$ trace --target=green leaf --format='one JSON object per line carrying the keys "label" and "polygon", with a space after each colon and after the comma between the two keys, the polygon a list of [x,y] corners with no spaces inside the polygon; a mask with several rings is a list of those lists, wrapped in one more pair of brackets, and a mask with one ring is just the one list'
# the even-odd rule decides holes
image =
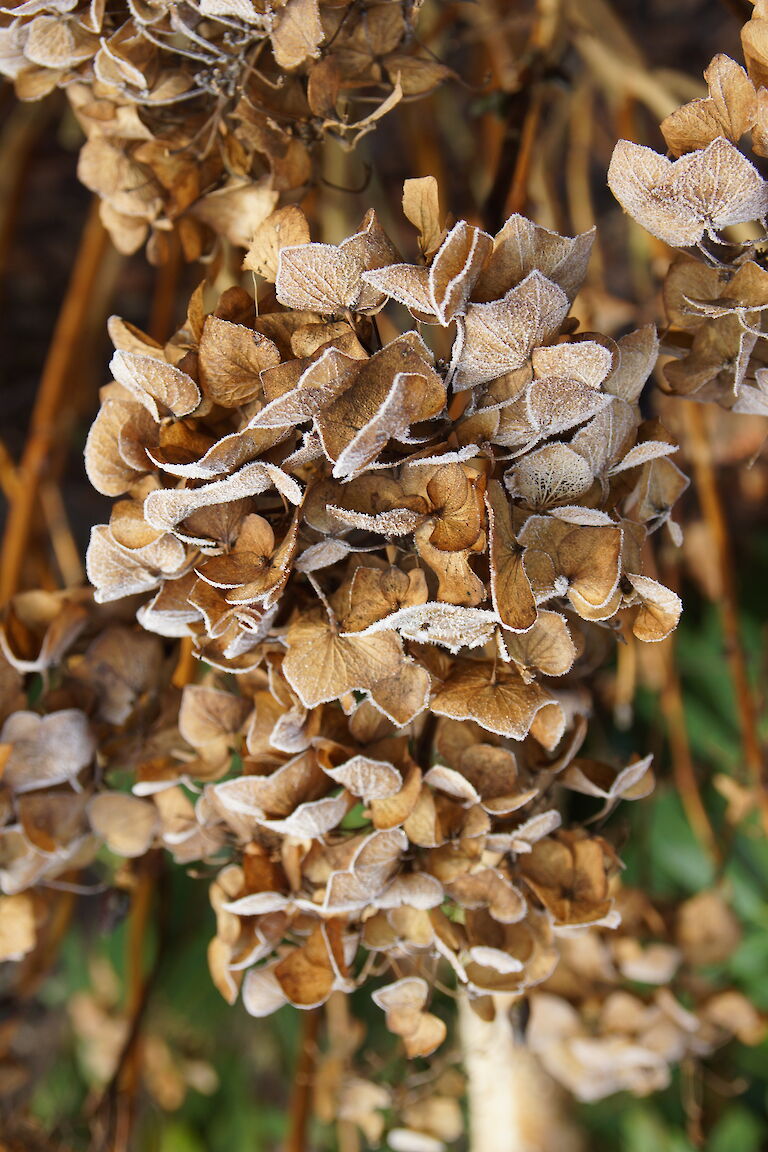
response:
{"label": "green leaf", "polygon": [[687,1139],[682,1131],[669,1126],[651,1105],[638,1104],[628,1107],[623,1115],[623,1127],[626,1141],[622,1144],[622,1152],[694,1152],[693,1147]]}
{"label": "green leaf", "polygon": [[649,848],[654,879],[654,887],[684,895],[696,893],[714,883],[714,864],[696,838],[688,822],[678,795],[670,789],[658,791],[650,817]]}
{"label": "green leaf", "polygon": [[731,1103],[717,1123],[706,1146],[708,1152],[760,1152],[763,1137],[766,1131],[766,1125],[745,1107],[737,1103]]}
{"label": "green leaf", "polygon": [[347,813],[341,822],[340,826],[342,830],[351,831],[371,827],[372,823],[370,819],[366,814],[366,810],[363,802],[357,802]]}
{"label": "green leaf", "polygon": [[163,1126],[159,1148],[159,1152],[207,1152],[206,1146],[194,1130],[187,1125],[180,1122],[172,1122]]}

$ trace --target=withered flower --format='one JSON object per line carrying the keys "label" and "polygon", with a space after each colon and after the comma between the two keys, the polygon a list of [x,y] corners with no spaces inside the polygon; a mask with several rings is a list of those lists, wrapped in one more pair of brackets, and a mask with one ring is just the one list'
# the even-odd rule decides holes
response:
{"label": "withered flower", "polygon": [[[650,328],[614,341],[564,324],[585,267],[591,236],[565,239],[514,216],[495,238],[464,222],[444,230],[433,181],[409,181],[403,204],[417,227],[426,263],[404,264],[373,213],[340,245],[313,244],[298,208],[281,209],[261,227],[245,261],[276,287],[256,304],[242,289],[230,289],[207,316],[198,291],[183,328],[162,347],[115,319],[110,324],[117,348],[85,457],[93,485],[116,499],[110,524],[94,528],[87,564],[100,602],[139,594],[142,627],[165,637],[187,637],[210,669],[183,691],[176,738],[157,733],[159,755],[141,767],[133,798],[104,795],[94,804],[102,836],[128,856],[148,836],[186,855],[224,848],[231,854],[211,892],[219,927],[209,955],[214,980],[230,1001],[241,986],[247,1011],[263,1016],[286,1002],[308,1008],[363,980],[359,949],[397,967],[377,999],[411,1054],[428,1053],[441,1041],[445,1026],[427,1011],[430,964],[443,960],[475,1000],[503,991],[517,995],[549,976],[556,962],[555,934],[618,920],[609,880],[617,864],[604,841],[581,830],[565,831],[551,789],[555,779],[611,805],[651,787],[649,761],[619,771],[576,756],[584,733],[587,698],[574,687],[590,632],[625,619],[643,639],[662,639],[677,623],[677,598],[641,571],[645,536],[666,521],[677,489],[657,471],[675,447],[656,426],[642,428],[636,401],[658,351]],[[406,304],[418,324],[382,343],[376,317],[392,300]],[[202,786],[192,821],[177,799],[190,779]],[[149,801],[125,838],[129,801]]]}
{"label": "withered flower", "polygon": [[[759,1043],[766,1033],[764,1023],[743,995],[704,980],[697,966],[731,955],[739,936],[718,892],[706,890],[679,909],[677,931],[667,928],[664,916],[642,892],[619,888],[613,881],[616,904],[621,913],[621,927],[607,931],[601,927],[561,939],[560,962],[555,972],[531,994],[527,1041],[551,1075],[578,1098],[589,1102],[623,1090],[642,1096],[668,1085],[672,1066],[687,1057],[703,1057],[736,1036],[746,1044]],[[708,942],[709,950],[700,952],[694,945],[697,937]]]}
{"label": "withered flower", "polygon": [[64,89],[87,139],[80,152],[79,178],[102,199],[102,219],[120,251],[134,252],[148,239],[148,255],[158,263],[168,255],[168,234],[175,228],[187,259],[195,259],[210,249],[212,233],[244,247],[283,194],[312,180],[314,145],[329,135],[350,148],[402,99],[424,95],[451,73],[413,40],[419,5],[397,0],[254,0],[187,0],[181,5],[164,0],[126,7],[111,0],[99,5],[51,0],[42,4],[11,3],[2,8],[0,71],[13,81],[21,100],[38,100],[57,87]]}
{"label": "withered flower", "polygon": [[[764,312],[768,306],[768,283],[761,250],[768,212],[768,186],[751,158],[768,156],[768,72],[766,68],[766,7],[759,1],[741,34],[747,70],[723,53],[714,58],[704,73],[709,92],[705,98],[691,101],[667,116],[660,126],[674,160],[660,155],[651,149],[622,140],[616,147],[609,171],[609,184],[623,208],[651,233],[675,248],[695,248],[694,256],[679,256],[673,263],[665,281],[665,303],[671,327],[665,342],[674,359],[665,365],[665,376],[671,391],[700,400],[712,400],[740,412],[761,413],[759,373],[763,371]],[[729,225],[748,225],[751,239],[734,244]]]}

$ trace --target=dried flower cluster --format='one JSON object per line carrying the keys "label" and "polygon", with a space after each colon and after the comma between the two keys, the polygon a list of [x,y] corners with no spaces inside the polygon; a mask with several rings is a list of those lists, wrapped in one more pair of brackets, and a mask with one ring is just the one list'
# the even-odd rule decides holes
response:
{"label": "dried flower cluster", "polygon": [[[87,566],[101,603],[141,595],[138,619],[149,632],[191,639],[199,656],[216,670],[238,673],[238,695],[217,675],[184,691],[178,727],[198,758],[186,766],[155,758],[140,770],[137,789],[147,795],[184,776],[208,782],[195,813],[211,844],[239,844],[243,857],[222,872],[212,892],[220,927],[210,956],[218,986],[232,998],[245,969],[244,1003],[256,1015],[288,1002],[307,1008],[360,981],[359,947],[410,972],[375,996],[410,1054],[432,1051],[444,1034],[444,1023],[426,1012],[433,963],[444,957],[473,995],[522,990],[548,976],[557,960],[552,933],[616,919],[608,881],[618,862],[607,842],[580,829],[560,831],[553,782],[613,804],[650,791],[650,759],[620,769],[578,757],[591,702],[585,678],[610,650],[611,631],[626,625],[641,640],[660,640],[678,623],[680,600],[641,570],[646,534],[664,524],[686,480],[669,458],[675,447],[656,423],[642,424],[636,401],[656,358],[656,333],[647,328],[618,340],[574,331],[567,314],[588,262],[591,234],[566,240],[515,215],[495,238],[464,222],[443,229],[432,179],[406,184],[404,211],[418,227],[423,263],[404,264],[373,213],[339,246],[311,243],[299,209],[281,209],[259,231],[245,264],[276,284],[259,302],[235,288],[206,316],[201,291],[192,300],[185,328],[162,348],[121,321],[112,320],[114,382],[107,386],[85,451],[88,474],[99,491],[118,498],[109,524],[94,527]],[[385,306],[404,304],[418,325],[399,332]],[[232,775],[229,752],[246,733],[242,772]]]}
{"label": "dried flower cluster", "polygon": [[717,55],[704,73],[710,93],[681,107],[662,122],[661,129],[674,160],[626,140],[617,144],[609,171],[610,187],[626,211],[655,236],[677,249],[695,248],[695,252],[676,256],[665,279],[664,299],[671,330],[665,339],[665,349],[674,357],[663,370],[671,391],[703,401],[713,400],[740,413],[768,415],[768,379],[765,366],[764,315],[768,305],[768,278],[764,250],[768,211],[768,184],[759,170],[761,159],[768,156],[768,4],[758,0],[751,19],[741,32],[747,71],[725,54]]}
{"label": "dried flower cluster", "polygon": [[725,962],[739,943],[739,925],[722,896],[715,890],[706,891],[663,913],[639,890],[619,889],[616,897],[622,925],[614,932],[597,929],[561,941],[559,966],[553,976],[530,996],[531,1013],[527,1030],[527,1045],[538,1054],[549,1073],[580,1100],[594,1100],[621,1090],[644,1096],[669,1084],[670,1068],[690,1056],[703,1057],[734,1037],[751,1046],[763,1040],[766,1028],[758,1012],[739,991],[719,986],[705,976],[707,967]]}
{"label": "dried flower cluster", "polygon": [[[24,1107],[47,1060],[30,1055],[56,1015],[35,994],[58,952],[75,894],[92,901],[83,936],[127,919],[122,965],[88,947],[88,980],[59,997],[83,1066],[91,1145],[143,1141],[138,1094],[178,1113],[188,1091],[215,1092],[216,1071],[162,990],[177,910],[168,883],[211,903],[200,924],[213,986],[255,1018],[304,1008],[287,1147],[305,1147],[311,1082],[316,1117],[337,1126],[337,1146],[439,1152],[462,1136],[465,1090],[473,1152],[507,1152],[512,1145],[576,1147],[558,1100],[650,1093],[669,1085],[673,1065],[706,1057],[731,1039],[754,1045],[766,1035],[748,967],[754,926],[735,846],[722,848],[698,787],[671,645],[638,651],[670,637],[682,613],[678,594],[655,579],[654,533],[666,536],[661,569],[682,580],[669,558],[682,539],[674,507],[687,486],[674,439],[644,405],[661,346],[653,325],[629,331],[633,309],[595,268],[584,287],[594,236],[590,170],[606,139],[587,123],[636,101],[661,114],[692,90],[673,71],[652,76],[609,3],[433,6],[423,43],[415,33],[424,0],[20,0],[0,8],[0,70],[26,102],[63,91],[60,106],[84,131],[78,169],[117,248],[159,264],[150,329],[161,332],[177,303],[179,257],[208,265],[179,330],[164,343],[115,315],[108,322],[114,354],[84,452],[90,484],[112,502],[109,522],[93,526],[85,564],[92,589],[16,592],[33,571],[51,588],[81,575],[56,476],[43,475],[59,431],[51,426],[93,290],[109,280],[102,227],[86,228],[18,468],[2,446],[2,487],[10,498],[0,631],[0,988],[9,1013],[0,1033],[0,1096],[13,1097],[9,1148],[49,1146]],[[768,307],[768,0],[757,0],[742,37],[746,67],[720,54],[705,71],[708,92],[665,118],[666,156],[623,139],[614,150],[608,181],[621,206],[651,234],[645,254],[677,249],[665,278],[664,375],[669,392],[768,416],[764,315]],[[460,213],[487,226],[443,216],[435,177],[405,180],[402,211],[414,231],[396,245],[373,210],[339,243],[313,243],[300,196],[319,180],[322,142],[350,149],[393,109],[454,75],[432,51],[449,40],[468,70],[489,62],[478,84],[454,84],[424,131],[406,116],[393,135],[416,171],[443,171],[476,159],[471,130],[482,127],[484,158]],[[658,904],[628,880],[643,850],[607,820],[621,801],[644,801],[654,788],[653,756],[612,754],[600,731],[608,700],[628,722],[636,674],[661,695],[678,795],[662,788],[647,849],[679,827],[695,838],[679,877],[675,834],[669,836],[670,891],[699,889],[682,874],[710,864],[718,886]],[[749,789],[736,775],[717,777],[730,836],[760,798],[762,750],[729,566],[727,533],[703,431],[689,409],[704,492],[699,539],[713,549]],[[42,117],[19,114],[7,131],[8,185],[20,197],[26,152]],[[348,217],[311,195],[304,206],[335,237]],[[540,1135],[525,1131],[526,1066],[533,1071],[530,1110],[552,1111]],[[534,224],[512,208],[571,223],[573,238]],[[374,183],[384,195],[398,168],[373,158]],[[34,534],[30,515],[39,504],[49,532]],[[455,141],[440,137],[460,107]],[[565,153],[565,179],[550,178]]]}
{"label": "dried flower cluster", "polygon": [[123,856],[128,828],[141,804],[129,795],[120,796],[122,815],[104,794],[103,775],[115,755],[131,765],[131,746],[140,747],[143,730],[155,713],[163,677],[162,642],[139,629],[126,613],[94,608],[91,595],[84,590],[70,593],[27,592],[15,597],[7,612],[0,640],[0,764],[0,960],[19,959],[36,947],[38,926],[45,921],[59,878],[73,875],[90,863],[105,841]]}
{"label": "dried flower cluster", "polygon": [[[438,718],[428,771],[417,767],[418,732],[402,732],[364,701],[347,718],[339,709],[304,710],[280,673],[280,656],[271,652],[265,669],[241,676],[242,693],[234,695],[216,672],[180,693],[168,685],[160,641],[127,622],[125,611],[95,606],[87,593],[33,593],[15,596],[5,620],[2,638],[0,894],[0,960],[19,960],[44,947],[59,885],[81,874],[105,846],[119,861],[163,847],[181,864],[237,855],[219,874],[210,891],[218,926],[208,954],[214,979],[225,998],[234,1000],[243,975],[244,1006],[258,1017],[287,1002],[306,1008],[394,968],[399,977],[372,995],[410,1056],[430,1054],[445,1038],[446,1024],[426,1008],[438,963],[446,961],[481,1013],[533,986],[525,1041],[555,1079],[581,1099],[596,1099],[623,1089],[642,1095],[666,1084],[670,1066],[689,1055],[703,1056],[734,1035],[750,1045],[764,1037],[764,1022],[739,992],[706,979],[706,970],[728,958],[739,941],[739,924],[716,891],[661,912],[642,893],[619,886],[612,849],[599,837],[560,829],[548,790],[557,772],[559,784],[612,803],[646,795],[652,782],[647,759],[619,773],[569,752],[543,767],[540,753],[504,741],[472,723]],[[444,1088],[429,1087],[429,1100],[371,1082],[365,1064],[339,1081],[337,1052],[330,1049],[318,1076],[319,1108],[356,1124],[369,1140],[382,1138],[385,1110],[398,1117],[387,1138],[393,1148],[458,1138],[456,1071],[435,1069]],[[73,998],[70,1011],[98,1078],[107,1079],[129,1023],[100,999],[113,985]],[[176,1054],[171,1079],[167,1046],[153,1035],[145,1077],[163,1108],[213,1072]],[[344,1061],[351,1062],[363,1039],[357,1025],[345,1040]],[[193,779],[205,787],[195,807],[186,787]],[[127,769],[135,795],[114,788]]]}
{"label": "dried flower cluster", "polygon": [[13,79],[21,99],[35,100],[62,86],[87,137],[80,156],[79,179],[102,198],[102,217],[120,251],[135,252],[150,235],[149,258],[162,263],[170,231],[177,226],[186,258],[197,259],[209,249],[211,232],[245,247],[258,223],[274,208],[279,194],[305,185],[312,176],[312,146],[329,133],[350,146],[403,98],[428,93],[448,72],[415,43],[414,28],[420,4],[407,0],[164,0],[125,5],[109,1],[96,6],[76,0],[8,4],[0,34],[0,72]]}

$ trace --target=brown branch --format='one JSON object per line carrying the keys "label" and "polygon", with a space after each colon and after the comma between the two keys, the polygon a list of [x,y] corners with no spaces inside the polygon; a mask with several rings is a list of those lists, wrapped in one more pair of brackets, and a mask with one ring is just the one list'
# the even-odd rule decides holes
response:
{"label": "brown branch", "polygon": [[171,680],[173,686],[180,689],[194,682],[197,664],[193,648],[193,641],[191,637],[184,637],[180,640],[177,660]]}
{"label": "brown branch", "polygon": [[[325,1007],[326,1022],[329,1044],[329,1056],[337,1061],[338,1075],[338,1088],[342,1089],[350,1056],[358,1041],[349,1008],[349,998],[345,992],[336,991],[330,997]],[[337,1152],[360,1152],[360,1140],[357,1124],[336,1115],[335,1121],[337,1144]]]}
{"label": "brown branch", "polygon": [[508,217],[516,213],[524,213],[527,204],[528,186],[535,145],[537,140],[543,104],[543,93],[541,85],[537,84],[532,93],[523,124],[519,148],[510,190],[505,206],[505,216]]}
{"label": "brown branch", "polygon": [[[69,892],[51,893],[52,900],[45,919],[38,929],[37,947],[17,965],[16,980],[12,998],[14,1013],[0,1033],[0,1061],[8,1056],[17,1030],[24,1022],[24,1005],[33,999],[40,986],[49,974],[57,958],[59,947],[70,925],[75,906],[75,896]],[[65,879],[77,876],[71,873],[63,875]],[[0,1152],[4,1151],[0,1142]]]}
{"label": "brown branch", "polygon": [[695,402],[684,407],[688,440],[688,446],[699,503],[710,532],[719,575],[721,592],[719,606],[727,666],[733,687],[738,717],[744,764],[758,796],[763,827],[768,833],[768,791],[764,775],[763,754],[758,730],[757,713],[741,636],[736,582],[732,564],[732,547],[725,511],[716,477],[703,407]]}
{"label": "brown branch", "polygon": [[136,1111],[141,1069],[141,1030],[154,981],[160,967],[166,942],[163,923],[161,927],[156,953],[151,967],[146,973],[144,959],[146,935],[153,903],[153,895],[158,882],[162,883],[163,854],[155,849],[137,861],[137,875],[132,897],[131,913],[126,943],[126,968],[128,983],[126,1010],[128,1030],[111,1078],[101,1094],[92,1112],[91,1127],[91,1152],[129,1152]]}
{"label": "brown branch", "polygon": [[0,439],[0,490],[8,503],[14,498],[18,489],[19,481],[15,463],[5,444]]}
{"label": "brown branch", "polygon": [[82,584],[84,577],[84,572],[79,549],[70,524],[61,490],[58,484],[51,482],[43,482],[40,487],[40,500],[54,557],[65,588]]}
{"label": "brown branch", "polygon": [[108,244],[107,235],[98,215],[98,204],[94,200],[83,232],[78,253],[47,356],[32,416],[30,432],[18,470],[19,483],[11,501],[2,547],[2,565],[0,569],[0,601],[6,602],[18,589],[32,529],[40,484],[45,475],[57,435],[59,415],[75,353],[92,303],[93,290]]}
{"label": "brown branch", "polygon": [[169,251],[168,257],[157,269],[149,322],[149,336],[160,342],[166,341],[174,331],[176,315],[177,291],[183,268],[181,245],[176,234],[170,233],[168,240]]}
{"label": "brown branch", "polygon": [[616,727],[623,730],[628,729],[632,723],[633,705],[637,688],[637,642],[630,628],[625,626],[623,630],[624,642],[616,645],[616,673],[613,700],[613,717]]}
{"label": "brown branch", "polygon": [[290,1126],[285,1145],[285,1152],[308,1152],[307,1133],[311,1112],[312,1087],[317,1055],[317,1040],[321,1015],[320,1009],[310,1009],[301,1013],[301,1031],[300,1046],[294,1072],[293,1089],[290,1107]]}
{"label": "brown branch", "polygon": [[[20,966],[19,978],[13,997],[18,1001],[30,999],[35,993],[49,973],[57,957],[59,946],[70,925],[75,907],[75,897],[71,892],[52,893],[52,904],[44,925],[40,931],[40,943]],[[76,877],[77,873],[64,874],[63,879]]]}
{"label": "brown branch", "polygon": [[54,101],[47,100],[33,103],[21,102],[16,104],[8,116],[0,135],[0,275],[4,275],[13,239],[18,212],[21,205],[26,173],[30,159],[42,133],[52,116]]}
{"label": "brown branch", "polygon": [[686,724],[682,689],[675,656],[675,640],[674,634],[661,643],[659,654],[663,665],[664,682],[660,697],[661,707],[666,723],[674,781],[681,800],[686,817],[695,835],[711,856],[718,866],[721,862],[721,856],[714,831],[702,799],[691,752]]}
{"label": "brown branch", "polygon": [[[532,160],[542,118],[546,77],[556,66],[559,54],[558,37],[562,15],[561,0],[537,0],[535,14],[527,46],[522,58],[525,62],[519,75],[519,88],[508,97],[508,114],[499,152],[497,168],[483,210],[485,227],[495,233],[511,214],[525,212]],[[489,44],[489,55],[493,61],[493,47]]]}

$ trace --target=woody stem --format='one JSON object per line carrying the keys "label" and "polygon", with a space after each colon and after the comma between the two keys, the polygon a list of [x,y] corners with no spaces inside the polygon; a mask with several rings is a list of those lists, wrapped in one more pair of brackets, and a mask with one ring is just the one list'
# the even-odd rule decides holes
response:
{"label": "woody stem", "polygon": [[85,228],[75,264],[51,343],[35,404],[30,434],[18,470],[18,485],[12,496],[2,548],[3,563],[0,572],[0,602],[8,599],[18,590],[26,555],[41,481],[44,477],[57,436],[57,422],[76,348],[82,337],[86,316],[92,302],[92,293],[108,244],[107,234],[98,216],[98,202],[94,201]]}
{"label": "woody stem", "polygon": [[575,1132],[569,1129],[560,1107],[560,1099],[555,1086],[543,1070],[536,1057],[523,1046],[516,1043],[509,1011],[512,999],[508,996],[494,996],[495,1016],[490,1022],[482,1019],[474,1012],[465,993],[459,995],[459,1030],[466,1076],[469,1110],[470,1152],[542,1152],[554,1148],[567,1152],[572,1152],[579,1147]]}
{"label": "woody stem", "polygon": [[[350,1037],[355,1034],[350,1016],[349,999],[344,992],[338,991],[332,994],[325,1008],[326,1020],[331,1049],[335,1051],[341,1067],[340,1086],[341,1088],[347,1071]],[[337,1116],[336,1123],[337,1152],[360,1152],[360,1141],[355,1123]]]}
{"label": "woody stem", "polygon": [[764,775],[763,752],[757,724],[757,711],[741,635],[737,592],[732,560],[733,551],[723,502],[715,473],[709,437],[702,406],[693,402],[685,410],[689,434],[689,449],[699,502],[711,534],[721,585],[720,610],[727,666],[733,686],[738,716],[744,763],[757,794],[763,827],[768,832],[768,785]]}
{"label": "woody stem", "polygon": [[285,1144],[285,1152],[307,1152],[308,1146],[307,1142],[309,1122],[311,1113],[312,1087],[317,1055],[317,1040],[321,1014],[318,1008],[303,1011],[301,1018],[300,1046],[294,1071],[293,1090],[290,1106],[288,1135]]}

